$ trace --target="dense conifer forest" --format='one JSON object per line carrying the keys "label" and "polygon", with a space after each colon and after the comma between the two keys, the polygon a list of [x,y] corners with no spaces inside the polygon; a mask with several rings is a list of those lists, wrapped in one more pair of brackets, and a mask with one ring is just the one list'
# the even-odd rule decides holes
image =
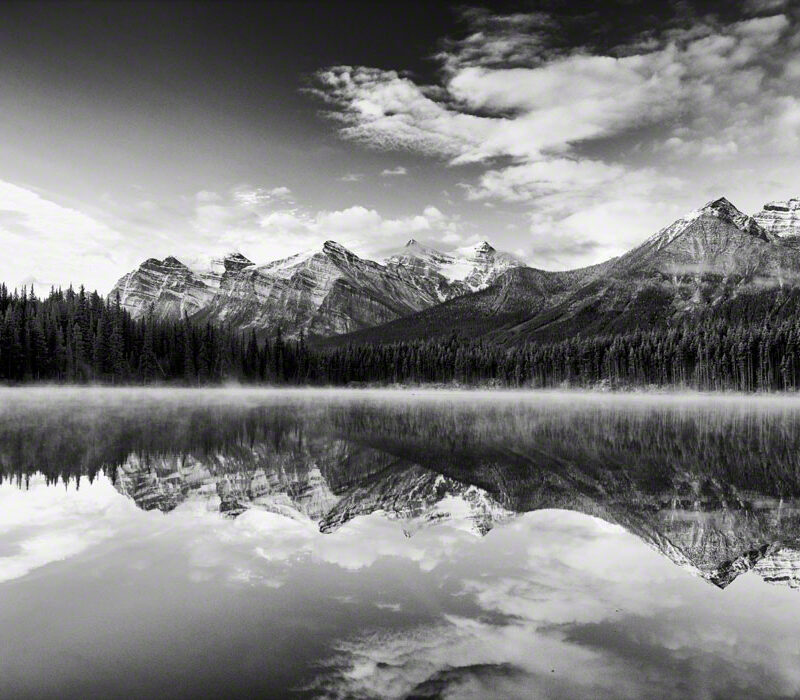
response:
{"label": "dense conifer forest", "polygon": [[505,347],[482,341],[450,338],[376,345],[353,345],[329,349],[309,347],[304,338],[286,341],[278,328],[264,342],[253,331],[243,332],[226,326],[198,325],[185,320],[163,321],[150,315],[136,320],[116,301],[82,289],[54,290],[43,300],[25,290],[12,292],[0,284],[0,381],[8,383],[40,382],[132,384],[151,383],[201,384],[234,381],[251,383],[337,385],[409,383],[432,383],[520,387],[593,386],[629,387],[654,385],[714,390],[764,391],[795,390],[800,386],[800,320],[793,317],[758,324],[729,317],[690,318],[680,324],[648,330]]}

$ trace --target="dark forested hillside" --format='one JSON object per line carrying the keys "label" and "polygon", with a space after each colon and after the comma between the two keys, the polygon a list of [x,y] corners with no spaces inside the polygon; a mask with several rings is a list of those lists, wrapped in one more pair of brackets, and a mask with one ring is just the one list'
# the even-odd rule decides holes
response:
{"label": "dark forested hillside", "polygon": [[613,259],[604,263],[571,271],[555,272],[525,267],[513,268],[503,273],[492,285],[478,292],[457,297],[443,303],[385,324],[350,334],[314,340],[318,347],[332,347],[364,343],[382,343],[448,337],[454,333],[461,339],[490,338],[512,330],[534,315],[544,312],[563,301],[583,285],[588,285],[614,263]]}
{"label": "dark forested hillside", "polygon": [[134,321],[119,303],[82,290],[54,291],[44,300],[23,291],[11,293],[0,284],[0,380],[13,383],[31,381],[129,383],[171,382],[192,384],[230,381],[284,384],[447,383],[520,387],[593,386],[600,384],[616,387],[659,385],[715,390],[771,391],[800,389],[800,290],[765,290],[741,296],[686,317],[679,323],[570,337],[556,342],[527,342],[508,346],[456,335],[419,340],[309,348],[303,339],[285,342],[278,327],[265,342],[254,334],[225,326],[156,319],[152,314]]}
{"label": "dark forested hillside", "polygon": [[46,299],[39,299],[26,291],[9,293],[5,285],[0,285],[0,380],[11,382],[37,381],[131,383],[160,381],[211,382],[228,380],[281,382],[305,380],[308,372],[308,357],[302,337],[296,342],[284,342],[278,330],[269,343],[258,343],[253,332],[249,334],[223,326],[193,324],[183,320],[157,320],[152,313],[134,321],[117,300],[104,299],[95,292],[53,290]]}

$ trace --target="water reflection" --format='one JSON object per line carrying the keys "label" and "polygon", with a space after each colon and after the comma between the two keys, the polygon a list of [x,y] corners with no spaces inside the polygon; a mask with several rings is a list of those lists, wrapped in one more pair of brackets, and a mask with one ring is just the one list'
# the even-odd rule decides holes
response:
{"label": "water reflection", "polygon": [[[795,590],[800,583],[799,459],[800,413],[794,402],[542,395],[498,397],[275,393],[96,393],[0,402],[0,683],[0,695],[113,695],[135,686],[141,695],[232,695],[356,697],[683,697],[792,697],[800,691],[800,608]],[[35,658],[51,659],[37,674]],[[46,601],[70,600],[63,608]]]}
{"label": "water reflection", "polygon": [[92,479],[101,471],[142,509],[168,512],[187,499],[202,499],[228,517],[236,517],[252,507],[317,525],[322,532],[332,532],[357,516],[377,512],[401,521],[406,534],[445,520],[481,535],[516,513],[555,508],[573,510],[623,526],[681,566],[722,587],[753,567],[766,581],[800,586],[800,413],[793,402],[748,404],[707,400],[576,400],[570,396],[544,395],[536,401],[409,400],[408,396],[389,402],[363,395],[343,401],[330,394],[322,401],[299,394],[271,396],[266,402],[196,402],[151,400],[133,410],[124,402],[87,404],[78,412],[71,403],[6,407],[0,429],[0,477],[21,483],[39,471],[52,480]]}

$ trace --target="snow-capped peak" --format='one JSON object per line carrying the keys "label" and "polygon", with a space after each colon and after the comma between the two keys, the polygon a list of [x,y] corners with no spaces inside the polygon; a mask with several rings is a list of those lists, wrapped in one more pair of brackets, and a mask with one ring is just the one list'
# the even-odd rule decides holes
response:
{"label": "snow-capped peak", "polygon": [[713,217],[732,224],[744,232],[756,237],[766,240],[767,235],[754,218],[743,213],[724,197],[709,201],[705,206],[694,210],[681,217],[668,226],[655,233],[643,245],[655,245],[657,249],[661,249],[673,242],[682,234],[696,221],[702,217]]}
{"label": "snow-capped peak", "polygon": [[391,266],[402,267],[424,277],[444,279],[446,285],[455,285],[459,288],[451,294],[449,290],[441,292],[443,299],[456,294],[483,289],[494,281],[499,274],[512,267],[524,266],[524,263],[508,253],[499,252],[486,241],[456,249],[450,252],[443,252],[424,245],[412,237],[401,250],[386,258],[385,263]]}

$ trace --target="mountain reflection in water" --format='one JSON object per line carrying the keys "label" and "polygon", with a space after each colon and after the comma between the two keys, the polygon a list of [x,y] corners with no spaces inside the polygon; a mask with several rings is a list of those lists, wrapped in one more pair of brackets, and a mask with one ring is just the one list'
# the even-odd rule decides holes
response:
{"label": "mountain reflection in water", "polygon": [[246,400],[226,401],[224,392],[201,402],[179,391],[171,398],[146,392],[131,405],[124,401],[106,402],[102,393],[76,410],[72,402],[31,402],[17,409],[8,403],[0,416],[0,477],[21,483],[39,471],[51,480],[93,479],[101,471],[142,509],[168,512],[189,499],[201,500],[230,519],[255,508],[314,525],[327,534],[356,517],[377,512],[400,522],[406,535],[445,521],[481,536],[516,514],[546,509],[574,510],[624,527],[682,567],[723,588],[751,568],[767,582],[800,587],[800,411],[795,403],[704,398],[584,397],[543,393],[532,400],[504,394],[475,401],[467,395],[395,395],[390,402],[368,392],[307,394],[300,392],[246,394]]}
{"label": "mountain reflection in water", "polygon": [[797,697],[800,692],[800,532],[799,521],[800,402],[793,399],[442,392],[195,390],[0,390],[0,698],[166,697],[479,698]]}

